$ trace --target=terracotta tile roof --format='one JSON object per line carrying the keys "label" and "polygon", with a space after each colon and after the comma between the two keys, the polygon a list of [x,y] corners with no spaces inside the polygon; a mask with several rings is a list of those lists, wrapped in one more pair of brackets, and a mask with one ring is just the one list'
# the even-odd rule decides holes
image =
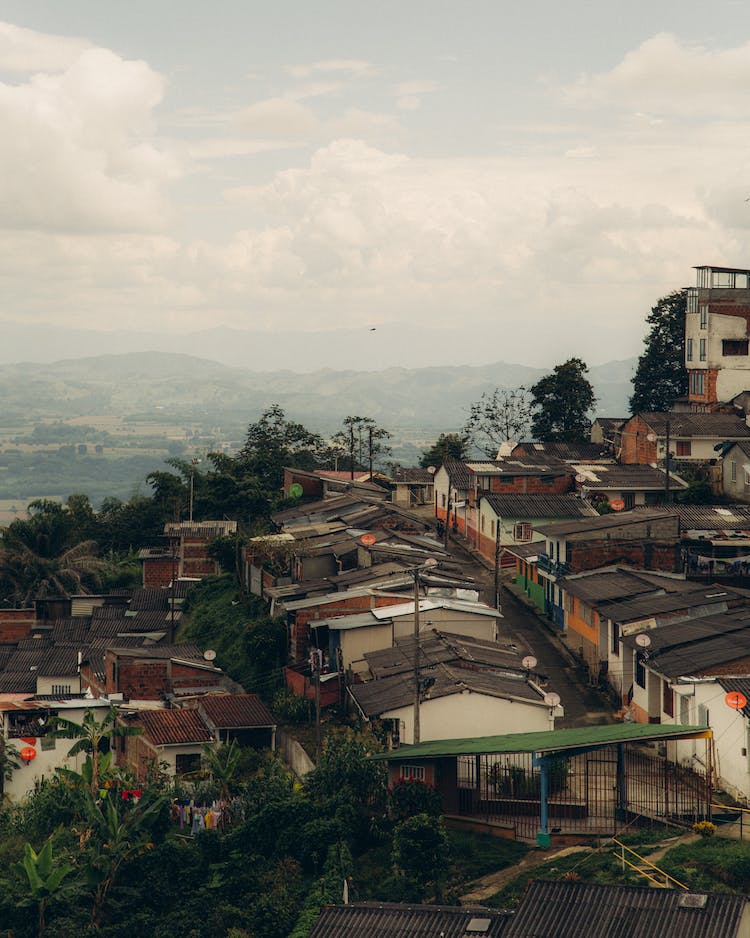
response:
{"label": "terracotta tile roof", "polygon": [[144,735],[153,744],[159,746],[209,742],[213,740],[212,733],[197,710],[191,709],[177,709],[173,710],[139,710],[138,718],[144,729]]}
{"label": "terracotta tile roof", "polygon": [[228,694],[226,695],[207,695],[197,701],[197,707],[215,727],[222,729],[229,728],[264,727],[275,726],[276,720],[257,694]]}

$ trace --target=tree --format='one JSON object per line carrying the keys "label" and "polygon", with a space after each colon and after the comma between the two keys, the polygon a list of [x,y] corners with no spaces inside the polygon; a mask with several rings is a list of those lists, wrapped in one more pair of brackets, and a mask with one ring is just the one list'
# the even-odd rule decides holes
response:
{"label": "tree", "polygon": [[589,367],[579,358],[572,358],[562,364],[555,366],[552,373],[542,378],[530,390],[535,411],[533,416],[531,430],[536,439],[546,442],[586,442],[589,437],[591,422],[588,415],[597,401],[592,386],[586,376]]}
{"label": "tree", "polygon": [[529,434],[533,411],[533,402],[527,389],[523,387],[512,389],[499,387],[490,392],[485,392],[480,399],[471,405],[468,419],[464,428],[464,436],[480,449],[490,458],[495,459],[500,445],[510,440],[519,441]]}
{"label": "tree", "polygon": [[[115,737],[136,736],[142,733],[141,727],[123,725],[117,722],[117,708],[111,707],[100,721],[92,709],[86,710],[82,723],[78,723],[59,716],[55,718],[55,724],[51,735],[57,738],[75,739],[76,741],[67,754],[73,756],[83,752],[89,754],[91,760],[90,777],[86,780],[94,798],[101,787],[101,778],[100,763],[104,741]],[[111,758],[105,762],[108,771]]]}
{"label": "tree", "polygon": [[688,376],[684,361],[685,324],[687,305],[687,290],[683,289],[672,293],[658,300],[646,320],[651,328],[644,340],[645,349],[639,358],[633,380],[633,393],[629,401],[631,414],[670,410],[676,398],[686,394],[688,390]]}
{"label": "tree", "polygon": [[422,813],[409,818],[398,825],[394,831],[392,857],[393,863],[398,872],[412,885],[417,888],[415,898],[422,899],[429,883],[433,883],[437,900],[440,896],[442,883],[448,871],[448,841],[442,819]]}
{"label": "tree", "polygon": [[70,885],[63,882],[75,868],[67,862],[54,864],[51,840],[47,840],[40,851],[36,853],[30,844],[26,843],[24,849],[24,856],[21,867],[28,881],[28,891],[27,901],[37,903],[37,938],[44,938],[46,927],[46,907],[51,901],[62,898],[65,893],[70,891]]}
{"label": "tree", "polygon": [[466,458],[468,438],[465,433],[441,433],[437,441],[428,449],[424,451],[420,460],[420,466],[424,468],[441,466],[446,459],[462,460]]}
{"label": "tree", "polygon": [[334,434],[332,439],[334,446],[339,453],[346,454],[346,459],[340,459],[340,466],[348,462],[347,466],[353,478],[355,469],[363,470],[367,468],[372,476],[374,462],[379,458],[390,454],[391,449],[387,442],[391,437],[390,432],[378,426],[373,418],[358,416],[347,416],[343,422],[343,429]]}

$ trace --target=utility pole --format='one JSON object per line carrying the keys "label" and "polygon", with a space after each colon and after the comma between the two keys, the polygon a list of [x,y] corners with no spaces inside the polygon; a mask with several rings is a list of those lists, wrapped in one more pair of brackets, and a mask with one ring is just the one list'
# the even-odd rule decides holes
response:
{"label": "utility pole", "polygon": [[500,609],[500,567],[501,545],[501,526],[502,520],[499,514],[496,518],[495,543],[494,568],[494,588],[495,608]]}
{"label": "utility pole", "polygon": [[448,536],[450,520],[451,504],[451,486],[449,481],[448,493],[447,508],[446,513],[444,535],[444,547],[447,548],[448,544]]}
{"label": "utility pole", "polygon": [[373,467],[373,429],[371,425],[368,428],[368,447],[369,479],[370,483],[372,481]]}
{"label": "utility pole", "polygon": [[413,661],[414,677],[414,707],[413,720],[414,724],[413,743],[419,743],[420,739],[420,673],[419,662],[420,628],[419,605],[420,598],[419,589],[419,572],[416,568],[413,572],[414,578],[414,657]]}
{"label": "utility pole", "polygon": [[671,504],[670,475],[670,420],[666,419],[666,449],[665,472],[665,500],[667,504]]}

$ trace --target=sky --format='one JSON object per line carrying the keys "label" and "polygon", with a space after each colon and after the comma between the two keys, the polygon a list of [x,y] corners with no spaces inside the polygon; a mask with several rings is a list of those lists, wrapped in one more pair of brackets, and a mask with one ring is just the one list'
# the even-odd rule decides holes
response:
{"label": "sky", "polygon": [[[0,11],[0,320],[113,330],[177,333],[223,326],[272,332],[323,330],[362,329],[363,344],[372,329],[396,347],[403,322],[447,337],[434,364],[509,361],[547,367],[576,355],[594,365],[640,353],[648,310],[661,296],[694,282],[694,265],[750,266],[750,5],[741,0],[566,0],[456,2],[409,0],[287,2],[168,0],[4,0]],[[471,341],[452,342],[457,329]]]}

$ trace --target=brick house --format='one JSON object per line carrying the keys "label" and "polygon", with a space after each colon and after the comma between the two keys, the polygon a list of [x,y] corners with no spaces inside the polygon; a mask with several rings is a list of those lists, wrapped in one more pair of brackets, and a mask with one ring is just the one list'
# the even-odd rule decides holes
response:
{"label": "brick house", "polygon": [[715,448],[726,441],[750,440],[750,430],[744,418],[735,414],[713,413],[672,413],[651,412],[634,415],[624,425],[621,432],[620,462],[624,464],[663,465],[666,457],[667,434],[670,440],[670,452],[674,460],[695,465],[706,465],[718,459],[719,454]]}

